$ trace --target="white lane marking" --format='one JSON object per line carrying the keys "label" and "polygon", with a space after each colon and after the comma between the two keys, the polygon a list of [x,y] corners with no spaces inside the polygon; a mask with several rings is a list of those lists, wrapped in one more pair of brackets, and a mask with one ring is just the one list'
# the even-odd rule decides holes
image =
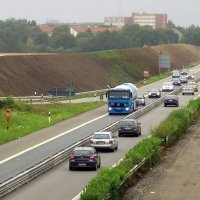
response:
{"label": "white lane marking", "polygon": [[109,114],[104,114],[106,115],[103,115],[87,122],[78,126],[67,131],[60,134],[45,141],[40,143],[25,150],[11,156],[5,159],[0,161],[0,164],[5,163],[5,162],[18,156],[31,150],[40,146],[49,142],[62,136],[68,133],[84,126],[88,124],[104,117],[108,115]]}

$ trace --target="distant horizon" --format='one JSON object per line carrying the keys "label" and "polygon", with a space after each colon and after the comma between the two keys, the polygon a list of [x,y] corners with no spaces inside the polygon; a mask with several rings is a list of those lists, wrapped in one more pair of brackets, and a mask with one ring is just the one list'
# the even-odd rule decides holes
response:
{"label": "distant horizon", "polygon": [[134,13],[141,13],[166,14],[168,15],[168,20],[172,21],[176,26],[187,27],[192,26],[190,25],[200,26],[200,13],[199,15],[200,1],[198,0],[190,0],[188,3],[188,0],[147,0],[131,0],[133,1],[125,0],[81,0],[37,0],[0,0],[1,5],[0,10],[0,20],[6,20],[11,18],[20,19],[25,19],[29,21],[36,21],[37,24],[43,24],[51,20],[56,21],[62,23],[104,23],[104,17],[130,17]]}

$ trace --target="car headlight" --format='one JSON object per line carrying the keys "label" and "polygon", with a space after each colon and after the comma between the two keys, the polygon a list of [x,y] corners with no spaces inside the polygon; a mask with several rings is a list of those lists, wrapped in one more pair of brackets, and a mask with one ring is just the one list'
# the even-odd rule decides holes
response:
{"label": "car headlight", "polygon": [[125,108],[126,111],[130,110],[128,109],[130,108]]}
{"label": "car headlight", "polygon": [[113,109],[110,107],[107,109],[110,111]]}

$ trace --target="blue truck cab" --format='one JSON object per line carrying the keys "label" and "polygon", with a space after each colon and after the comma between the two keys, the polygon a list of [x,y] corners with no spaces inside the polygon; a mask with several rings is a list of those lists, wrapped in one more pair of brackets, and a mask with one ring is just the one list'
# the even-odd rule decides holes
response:
{"label": "blue truck cab", "polygon": [[137,87],[133,84],[131,83],[125,83],[112,88],[111,88],[107,91],[108,107],[108,112],[110,115],[113,114],[128,114],[136,110],[137,110],[137,99],[138,91]]}

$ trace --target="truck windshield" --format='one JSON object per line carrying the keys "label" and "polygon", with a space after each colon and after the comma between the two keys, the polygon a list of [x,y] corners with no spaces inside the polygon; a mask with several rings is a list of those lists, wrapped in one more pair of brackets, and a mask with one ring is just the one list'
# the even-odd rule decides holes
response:
{"label": "truck windshield", "polygon": [[130,97],[129,95],[129,91],[109,91],[108,94],[108,98],[111,99],[126,99]]}

